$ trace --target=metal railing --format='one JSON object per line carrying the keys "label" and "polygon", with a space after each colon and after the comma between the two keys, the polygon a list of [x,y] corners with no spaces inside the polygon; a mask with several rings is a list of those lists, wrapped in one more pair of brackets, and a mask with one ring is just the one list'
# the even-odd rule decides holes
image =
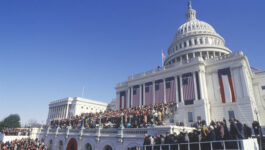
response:
{"label": "metal railing", "polygon": [[240,150],[243,148],[242,141],[243,140],[225,140],[223,141],[214,141],[196,142],[179,143],[173,144],[168,144],[150,145],[145,145],[137,148],[140,150]]}

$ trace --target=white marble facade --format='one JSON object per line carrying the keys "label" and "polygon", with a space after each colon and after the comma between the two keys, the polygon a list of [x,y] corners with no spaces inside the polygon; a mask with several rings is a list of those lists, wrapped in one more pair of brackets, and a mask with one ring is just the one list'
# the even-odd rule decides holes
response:
{"label": "white marble facade", "polygon": [[[155,87],[155,81],[162,80],[165,86],[166,78],[174,78],[176,89],[175,87],[176,96],[175,101],[177,104],[177,111],[174,117],[174,121],[183,122],[188,126],[198,120],[206,120],[207,124],[212,120],[216,121],[225,119],[228,120],[234,117],[244,123],[251,125],[252,121],[257,119],[258,114],[261,125],[265,126],[265,71],[253,72],[252,71],[247,58],[242,51],[233,52],[225,46],[225,41],[215,30],[212,26],[205,22],[201,21],[196,18],[196,12],[190,5],[186,14],[186,22],[180,26],[173,40],[168,49],[168,54],[163,67],[148,71],[135,75],[129,76],[127,81],[118,83],[116,87],[116,108],[128,108],[133,106],[133,87],[140,86],[140,93],[139,106],[145,105],[145,100],[144,91],[146,83],[151,83]],[[191,73],[194,80],[194,91],[195,97],[192,104],[186,106],[183,97],[183,87],[182,80],[183,74]],[[165,103],[167,98],[165,93],[162,101]],[[155,104],[155,97],[153,93],[153,104]],[[121,98],[121,94],[126,97]],[[164,85],[164,94],[166,90]],[[191,120],[188,115],[193,118]],[[258,112],[257,116],[255,112]]]}
{"label": "white marble facade", "polygon": [[101,102],[84,98],[78,97],[73,97],[75,98],[69,97],[66,98],[54,101],[49,104],[49,111],[48,115],[47,124],[52,120],[59,120],[64,119],[72,117],[70,116],[80,115],[83,113],[93,113],[102,111],[102,112],[106,110],[108,104],[106,103]]}

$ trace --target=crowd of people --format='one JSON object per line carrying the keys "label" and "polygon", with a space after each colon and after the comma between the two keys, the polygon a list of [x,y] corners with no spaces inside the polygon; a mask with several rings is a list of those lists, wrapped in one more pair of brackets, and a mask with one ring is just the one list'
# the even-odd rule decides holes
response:
{"label": "crowd of people", "polygon": [[[208,141],[213,141],[234,140],[243,139],[248,138],[252,136],[252,132],[251,127],[248,126],[235,119],[232,120],[229,120],[230,127],[228,130],[228,126],[226,120],[216,122],[212,121],[208,127],[204,121],[200,121],[194,124],[194,126],[196,129],[189,133],[184,131],[177,134],[176,133],[172,134],[167,133],[164,135],[157,134],[155,137],[145,134],[144,142],[143,145],[146,150],[151,150],[153,145],[154,150],[160,150],[160,145],[163,150],[168,150],[170,145],[171,150],[178,150],[179,147],[182,150],[188,149],[188,145],[184,143],[201,142],[201,149],[205,150],[210,149],[211,146]],[[237,148],[238,144],[234,141],[228,142],[225,143],[226,148]],[[214,149],[222,149],[224,146],[222,142],[216,142],[212,145]],[[195,150],[199,149],[199,143],[190,144],[190,149]],[[256,133],[255,128],[257,124],[253,121],[253,128]],[[256,137],[258,135],[255,133]]]}
{"label": "crowd of people", "polygon": [[73,128],[82,128],[80,127],[89,128],[94,128],[98,127],[109,128],[111,127],[116,128],[121,127],[121,123],[126,128],[144,128],[150,126],[163,125],[163,120],[174,113],[176,110],[176,106],[175,102],[170,104],[158,104],[150,106],[141,106],[134,108],[130,108],[118,110],[112,110],[103,112],[93,113],[88,113],[82,114],[79,116],[72,116],[70,119],[56,120],[51,121],[50,126],[52,128],[58,128],[56,127],[65,128],[70,126]]}
{"label": "crowd of people", "polygon": [[47,150],[46,146],[45,146],[44,142],[40,141],[37,139],[34,140],[30,139],[22,139],[20,140],[15,140],[11,142],[6,142],[4,143],[0,141],[0,150]]}
{"label": "crowd of people", "polygon": [[29,135],[29,129],[21,128],[4,128],[0,130],[1,133],[5,135],[12,135],[21,136],[25,136]]}

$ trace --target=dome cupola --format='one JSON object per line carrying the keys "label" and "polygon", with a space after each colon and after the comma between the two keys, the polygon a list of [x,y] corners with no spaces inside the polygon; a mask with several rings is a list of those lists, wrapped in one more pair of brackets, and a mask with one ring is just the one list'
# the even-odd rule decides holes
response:
{"label": "dome cupola", "polygon": [[187,21],[196,20],[196,10],[192,9],[191,1],[189,1],[188,6],[188,10],[186,14]]}
{"label": "dome cupola", "polygon": [[223,55],[231,53],[229,49],[225,47],[225,42],[223,38],[218,34],[212,26],[205,22],[201,21],[196,18],[196,10],[192,9],[191,1],[189,1],[188,5],[188,9],[186,13],[186,22],[182,25],[179,27],[173,40],[171,44],[168,49],[168,56],[165,61],[163,65],[169,65],[178,62],[186,61],[194,57],[201,57],[204,59],[206,59]]}

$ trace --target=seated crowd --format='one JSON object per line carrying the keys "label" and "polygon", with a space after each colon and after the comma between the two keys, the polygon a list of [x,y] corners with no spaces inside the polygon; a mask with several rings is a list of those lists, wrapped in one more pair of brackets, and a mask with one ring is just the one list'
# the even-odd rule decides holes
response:
{"label": "seated crowd", "polygon": [[29,129],[19,128],[4,128],[0,130],[1,133],[5,135],[20,136],[25,136],[29,135]]}
{"label": "seated crowd", "polygon": [[176,109],[176,104],[174,103],[170,103],[172,104],[160,104],[149,106],[141,106],[134,108],[130,108],[118,110],[114,110],[96,113],[86,113],[79,116],[74,116],[69,119],[59,120],[55,120],[51,121],[50,126],[52,128],[58,128],[56,127],[65,128],[70,126],[73,128],[81,128],[82,126],[86,128],[95,128],[101,126],[99,127],[107,128],[111,127],[116,128],[120,127],[122,122],[125,128],[142,128],[150,126],[161,125],[163,124],[163,120],[174,113]]}
{"label": "seated crowd", "polygon": [[3,150],[47,150],[47,148],[46,148],[44,143],[39,141],[38,139],[33,140],[31,139],[23,139],[19,140],[15,140],[11,142],[6,142],[4,143],[0,141],[0,149]]}
{"label": "seated crowd", "polygon": [[[212,121],[209,126],[206,126],[206,125],[205,121],[200,121],[194,124],[194,126],[196,129],[189,133],[184,131],[177,134],[176,133],[172,134],[166,133],[164,136],[159,134],[154,137],[147,134],[145,134],[144,143],[143,142],[144,147],[146,150],[150,150],[152,149],[152,145],[154,145],[154,150],[160,150],[160,145],[162,149],[163,150],[167,150],[169,149],[169,145],[162,145],[165,144],[170,144],[171,150],[178,150],[178,143],[179,145],[181,150],[185,150],[188,149],[188,145],[184,143],[193,142],[202,142],[201,147],[201,149],[205,150],[210,149],[210,144],[206,142],[209,141],[232,140],[243,139],[248,138],[252,136],[252,131],[250,127],[248,127],[245,123],[244,125],[237,120],[233,119],[235,120],[230,120],[230,128],[228,129],[227,125],[226,120],[216,122]],[[235,148],[237,147],[237,143],[232,141],[233,142],[226,142],[225,144],[226,148]],[[217,149],[221,149],[225,146],[220,142],[218,143],[213,143],[213,148]],[[199,145],[200,144],[196,143],[190,145],[190,149],[195,150],[199,149]],[[202,143],[205,142],[207,143]]]}

